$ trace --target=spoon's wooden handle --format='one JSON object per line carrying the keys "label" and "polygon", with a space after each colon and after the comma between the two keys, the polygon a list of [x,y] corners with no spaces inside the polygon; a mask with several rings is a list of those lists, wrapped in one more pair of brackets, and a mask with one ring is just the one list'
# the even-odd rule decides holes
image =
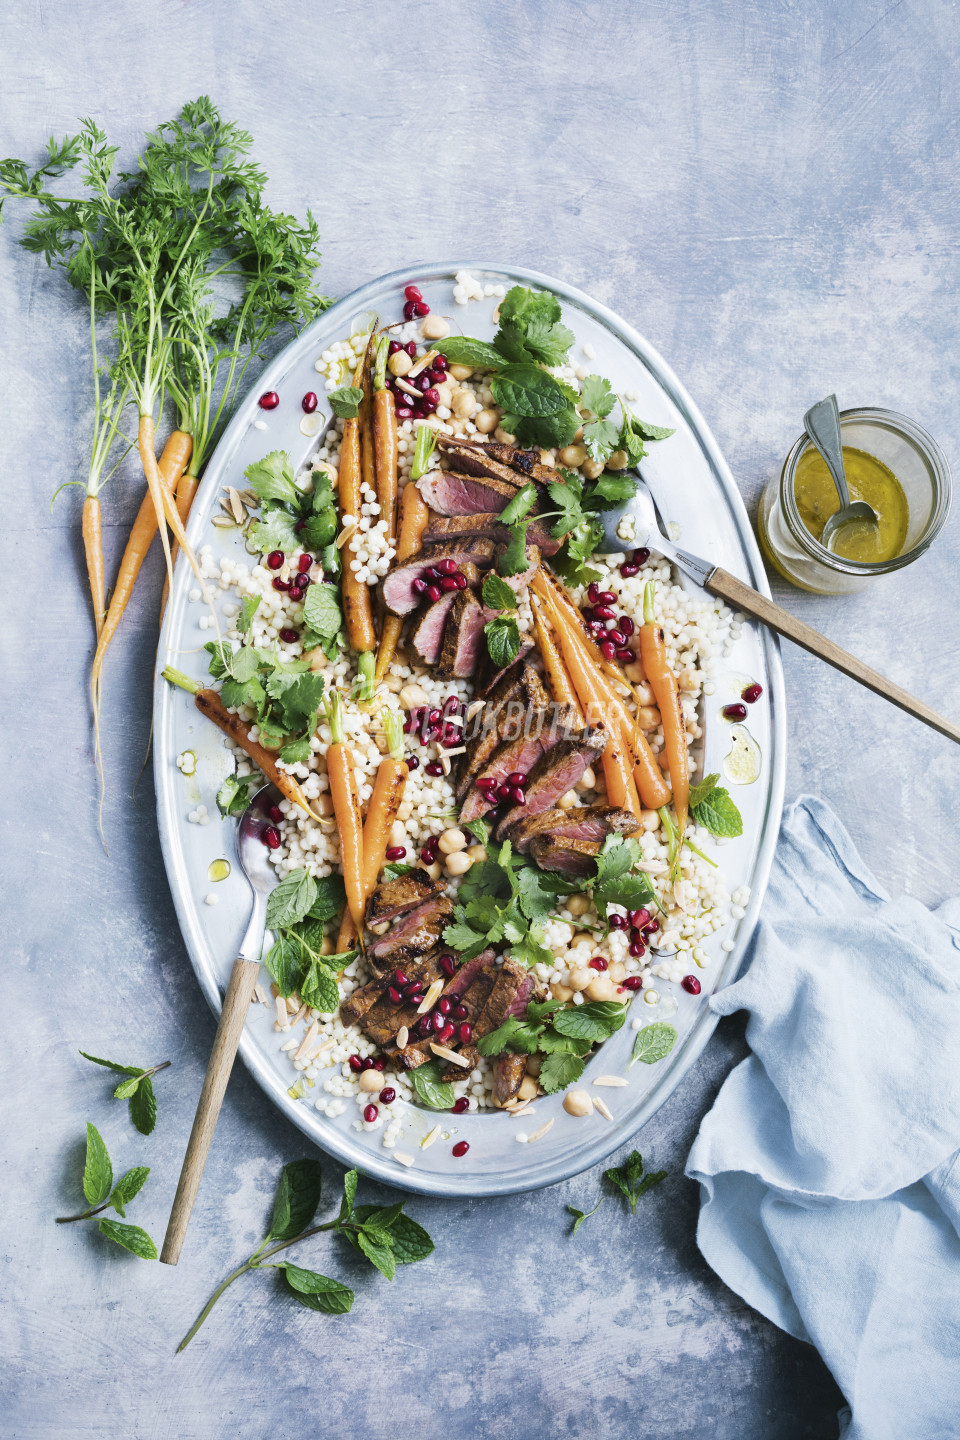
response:
{"label": "spoon's wooden handle", "polygon": [[160,1256],[162,1263],[177,1265],[222,1103],[259,972],[259,963],[238,958],[234,964],[224,1001],[177,1189]]}
{"label": "spoon's wooden handle", "polygon": [[820,658],[950,739],[960,742],[960,725],[951,721],[877,672],[787,611],[721,568],[717,568],[706,579],[705,588],[739,610],[761,621],[770,628]]}

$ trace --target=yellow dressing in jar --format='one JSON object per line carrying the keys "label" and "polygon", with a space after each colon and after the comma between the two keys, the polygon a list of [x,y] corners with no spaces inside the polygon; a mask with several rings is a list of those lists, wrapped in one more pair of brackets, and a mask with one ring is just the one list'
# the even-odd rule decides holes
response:
{"label": "yellow dressing in jar", "polygon": [[[855,521],[841,528],[831,542],[831,551],[844,558],[863,563],[883,563],[901,553],[907,538],[910,509],[903,488],[891,470],[877,458],[864,451],[844,445],[843,450],[844,465],[851,501],[866,501],[878,515],[879,524]],[[805,527],[816,540],[820,541],[827,520],[841,508],[837,491],[826,465],[819,453],[811,448],[801,455],[795,466],[794,492],[798,512]]]}

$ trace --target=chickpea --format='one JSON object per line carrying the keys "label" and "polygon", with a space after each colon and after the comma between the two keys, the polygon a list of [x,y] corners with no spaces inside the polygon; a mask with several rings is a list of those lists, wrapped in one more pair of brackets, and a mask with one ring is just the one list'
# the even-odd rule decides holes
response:
{"label": "chickpea", "polygon": [[652,706],[655,702],[653,693],[650,687],[645,683],[640,683],[635,686],[635,695],[637,700],[638,706]]}
{"label": "chickpea", "polygon": [[461,388],[454,395],[450,406],[454,415],[461,419],[471,418],[477,411],[479,407],[478,402],[473,392],[466,388]]}
{"label": "chickpea", "polygon": [[611,979],[608,973],[600,973],[590,972],[594,977],[584,991],[590,1001],[614,1001],[618,999],[616,984]]}
{"label": "chickpea", "polygon": [[439,851],[450,857],[457,852],[462,851],[466,848],[467,840],[463,832],[458,828],[450,828],[441,835],[438,844]]}
{"label": "chickpea", "polygon": [[625,979],[627,973],[625,964],[622,962],[614,962],[609,966],[608,975],[613,982],[619,984]]}
{"label": "chickpea", "polygon": [[584,771],[579,781],[576,782],[575,789],[581,791],[593,790],[596,786],[596,775],[593,769],[588,766]]}
{"label": "chickpea", "polygon": [[567,898],[566,907],[574,917],[578,917],[583,915],[589,910],[591,902],[587,896],[580,894],[573,894]]}
{"label": "chickpea", "polygon": [[680,672],[678,679],[679,688],[684,691],[691,692],[695,691],[699,689],[700,681],[699,673],[693,668],[687,668]]}
{"label": "chickpea", "polygon": [[429,698],[423,688],[417,684],[410,684],[403,687],[399,693],[399,700],[402,708],[409,711],[418,707],[429,706]]}
{"label": "chickpea", "polygon": [[639,662],[634,661],[624,665],[624,676],[632,683],[642,683],[645,679],[645,673],[642,666]]}
{"label": "chickpea", "polygon": [[659,813],[655,810],[643,810],[641,817],[642,830],[646,833],[652,833],[657,829],[660,823],[660,818]]}
{"label": "chickpea", "polygon": [[578,932],[573,937],[570,943],[572,947],[584,944],[594,947],[594,936],[587,932]]}
{"label": "chickpea", "polygon": [[329,663],[325,654],[322,648],[319,646],[312,650],[303,653],[303,658],[309,662],[310,670],[315,673],[319,673],[327,667]]}
{"label": "chickpea", "polygon": [[466,380],[472,376],[475,369],[471,366],[459,364],[454,364],[449,367],[449,373],[455,380],[460,381]]}
{"label": "chickpea", "polygon": [[588,457],[588,452],[582,444],[573,443],[562,448],[559,452],[558,458],[563,465],[572,468],[580,467]]}
{"label": "chickpea", "polygon": [[534,1099],[538,1093],[539,1088],[536,1078],[525,1074],[517,1093],[517,1098],[523,1101]]}
{"label": "chickpea", "polygon": [[553,449],[546,449],[541,447],[540,450],[541,463],[552,468],[556,463],[556,451]]}
{"label": "chickpea", "polygon": [[539,1076],[542,1062],[542,1058],[538,1055],[532,1055],[527,1057],[527,1063],[526,1074],[533,1077]]}
{"label": "chickpea", "polygon": [[510,433],[499,426],[494,433],[496,440],[503,444],[515,446],[516,442],[516,435]]}
{"label": "chickpea", "polygon": [[563,1002],[567,1002],[571,999],[574,992],[566,985],[560,982],[553,982],[550,987],[551,993],[553,997]]}
{"label": "chickpea", "polygon": [[374,1068],[365,1070],[360,1074],[359,1081],[359,1090],[366,1092],[372,1092],[378,1090],[382,1087],[383,1083],[381,1073]]}
{"label": "chickpea", "polygon": [[622,450],[615,450],[607,459],[604,467],[608,470],[618,471],[626,468],[629,462],[629,458],[626,451]]}
{"label": "chickpea", "polygon": [[648,731],[657,729],[662,721],[659,709],[654,706],[640,706],[637,713],[637,721],[641,730]]}
{"label": "chickpea", "polygon": [[603,462],[588,457],[582,464],[580,468],[583,474],[587,479],[591,480],[598,479],[604,468]]}
{"label": "chickpea", "polygon": [[395,377],[402,377],[408,374],[413,367],[414,361],[403,349],[390,356],[387,362],[387,367]]}
{"label": "chickpea", "polygon": [[461,851],[449,855],[446,862],[447,873],[451,876],[461,876],[466,873],[472,866],[473,862],[465,852]]}
{"label": "chickpea", "polygon": [[593,1109],[592,1098],[588,1092],[581,1090],[572,1090],[567,1093],[563,1102],[563,1109],[572,1116],[581,1117],[589,1115]]}
{"label": "chickpea", "polygon": [[449,324],[443,317],[431,314],[424,318],[420,327],[423,338],[429,340],[436,340],[445,337],[449,332]]}
{"label": "chickpea", "polygon": [[469,847],[466,852],[470,859],[475,863],[484,861],[488,858],[486,848],[481,844],[476,844]]}
{"label": "chickpea", "polygon": [[404,825],[400,820],[395,820],[391,828],[390,837],[390,846],[406,846],[407,840],[406,830]]}
{"label": "chickpea", "polygon": [[587,990],[593,981],[596,973],[592,969],[577,967],[568,976],[568,984],[570,989],[577,992]]}
{"label": "chickpea", "polygon": [[454,390],[450,383],[445,381],[436,387],[440,403],[448,408],[452,405]]}
{"label": "chickpea", "polygon": [[383,683],[386,690],[397,695],[404,686],[402,680],[397,676],[391,674],[386,676]]}
{"label": "chickpea", "polygon": [[313,807],[318,814],[325,817],[329,816],[333,814],[333,803],[329,792],[323,792],[312,803]]}
{"label": "chickpea", "polygon": [[440,863],[438,861],[428,865],[421,864],[419,868],[423,868],[425,872],[433,881],[441,879],[442,871]]}
{"label": "chickpea", "polygon": [[490,433],[496,429],[499,423],[499,412],[494,409],[487,408],[482,410],[473,417],[475,426],[480,433],[486,434]]}
{"label": "chickpea", "polygon": [[576,790],[569,790],[562,796],[557,803],[559,808],[563,809],[567,809],[575,807],[579,804],[579,800]]}

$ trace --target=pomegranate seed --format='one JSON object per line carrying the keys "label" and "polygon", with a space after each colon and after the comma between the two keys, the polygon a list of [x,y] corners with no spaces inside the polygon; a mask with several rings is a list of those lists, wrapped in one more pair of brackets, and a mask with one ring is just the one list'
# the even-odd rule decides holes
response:
{"label": "pomegranate seed", "polygon": [[445,1028],[447,1023],[446,1018],[439,1010],[435,1010],[432,1014],[431,1020],[433,1031],[439,1035]]}
{"label": "pomegranate seed", "polygon": [[272,587],[279,592],[289,592],[291,589],[291,585],[289,581],[285,581],[278,577],[274,577],[272,581]]}
{"label": "pomegranate seed", "polygon": [[299,572],[304,573],[309,572],[314,562],[313,558],[310,554],[305,552],[298,558],[298,568]]}
{"label": "pomegranate seed", "polygon": [[452,1108],[452,1113],[461,1114],[469,1110],[469,1097],[463,1096],[454,1101]]}
{"label": "pomegranate seed", "polygon": [[269,391],[263,393],[260,397],[258,403],[260,407],[265,410],[273,410],[280,404],[280,397],[276,391]]}
{"label": "pomegranate seed", "polygon": [[629,920],[632,927],[639,929],[649,922],[650,918],[650,911],[646,908],[640,908],[629,913]]}
{"label": "pomegranate seed", "polygon": [[394,987],[388,987],[388,996],[390,1003],[396,1006],[402,1003],[403,997],[399,990]]}
{"label": "pomegranate seed", "polygon": [[406,404],[395,406],[395,415],[398,421],[405,421],[413,418],[414,414],[413,408]]}
{"label": "pomegranate seed", "polygon": [[444,748],[450,748],[459,746],[461,738],[460,730],[452,725],[448,724],[443,727],[441,742]]}
{"label": "pomegranate seed", "polygon": [[510,797],[510,786],[505,783],[497,784],[496,793],[497,799],[500,801],[504,801]]}
{"label": "pomegranate seed", "polygon": [[427,587],[426,594],[427,598],[432,602],[439,600],[441,595],[441,590],[439,584],[432,584]]}
{"label": "pomegranate seed", "polygon": [[497,789],[497,782],[493,777],[485,776],[479,776],[475,781],[475,786],[483,792],[489,792]]}
{"label": "pomegranate seed", "polygon": [[404,290],[404,297],[406,301],[416,302],[423,299],[422,293],[419,288],[413,285],[407,285]]}
{"label": "pomegranate seed", "polygon": [[626,637],[619,629],[615,628],[611,630],[607,630],[606,635],[607,639],[615,645],[619,649],[625,646]]}
{"label": "pomegranate seed", "polygon": [[441,574],[448,575],[455,573],[457,569],[457,565],[455,560],[449,557],[443,559],[438,562],[436,568]]}
{"label": "pomegranate seed", "polygon": [[423,982],[416,980],[412,981],[408,981],[403,987],[403,997],[411,1001],[416,996],[423,993]]}
{"label": "pomegranate seed", "polygon": [[430,864],[436,857],[438,846],[438,842],[436,837],[432,837],[424,846],[422,852],[423,858],[428,860]]}
{"label": "pomegranate seed", "polygon": [[393,862],[402,860],[406,854],[406,846],[394,846],[388,847],[385,853],[387,860]]}
{"label": "pomegranate seed", "polygon": [[622,647],[616,649],[616,659],[623,663],[629,663],[633,661],[634,657],[633,651],[627,647]]}
{"label": "pomegranate seed", "polygon": [[280,833],[275,827],[267,826],[263,833],[263,839],[266,846],[272,850],[279,848],[281,841]]}
{"label": "pomegranate seed", "polygon": [[431,411],[436,409],[440,403],[440,397],[437,389],[431,384],[423,393],[423,403],[430,407]]}
{"label": "pomegranate seed", "polygon": [[518,786],[511,786],[509,792],[509,796],[514,803],[519,806],[524,806],[526,802],[524,790]]}
{"label": "pomegranate seed", "polygon": [[348,1062],[350,1069],[355,1073],[360,1073],[363,1068],[363,1063],[361,1057],[355,1054],[350,1056]]}
{"label": "pomegranate seed", "polygon": [[643,982],[641,976],[631,976],[625,978],[622,983],[622,988],[632,991],[636,991],[642,989]]}
{"label": "pomegranate seed", "polygon": [[455,974],[456,968],[456,962],[452,955],[446,954],[439,957],[438,966],[442,973],[449,978]]}
{"label": "pomegranate seed", "polygon": [[373,1061],[373,1068],[379,1072],[382,1072],[385,1068],[385,1058],[379,1057]]}
{"label": "pomegranate seed", "polygon": [[415,756],[410,756],[406,760],[408,771],[412,772],[419,768],[419,759]]}
{"label": "pomegranate seed", "polygon": [[613,620],[615,616],[613,609],[604,602],[595,606],[593,613],[595,619],[604,621]]}
{"label": "pomegranate seed", "polygon": [[402,345],[399,341],[393,340],[389,342],[388,351],[388,355],[394,355],[403,349]]}
{"label": "pomegranate seed", "polygon": [[444,371],[437,369],[434,365],[425,372],[431,381],[431,385],[436,386],[446,382],[446,375]]}
{"label": "pomegranate seed", "polygon": [[646,948],[642,940],[633,940],[628,948],[628,952],[633,958],[638,958],[644,955]]}
{"label": "pomegranate seed", "polygon": [[507,779],[507,784],[511,786],[524,787],[527,782],[527,774],[520,772],[512,772]]}
{"label": "pomegranate seed", "polygon": [[603,641],[599,647],[605,659],[612,661],[615,657],[616,651],[615,645],[609,641]]}
{"label": "pomegranate seed", "polygon": [[278,570],[282,567],[285,557],[283,552],[278,550],[270,553],[267,558],[267,566],[273,570]]}
{"label": "pomegranate seed", "polygon": [[464,590],[467,586],[467,578],[461,573],[457,573],[453,578],[457,590]]}
{"label": "pomegranate seed", "polygon": [[638,574],[641,567],[635,563],[629,562],[624,562],[620,567],[620,573],[625,578],[631,578]]}
{"label": "pomegranate seed", "polygon": [[430,387],[430,382],[425,371],[418,376],[411,382],[420,390],[421,394],[425,393]]}
{"label": "pomegranate seed", "polygon": [[363,1058],[362,1063],[362,1069],[365,1071],[375,1067],[375,1062],[373,1057],[368,1056]]}
{"label": "pomegranate seed", "polygon": [[313,392],[307,392],[302,398],[301,405],[304,412],[308,414],[312,413],[316,410],[318,402],[317,395]]}
{"label": "pomegranate seed", "polygon": [[459,1158],[464,1157],[470,1148],[468,1142],[464,1141],[459,1141],[452,1148],[452,1153],[454,1157]]}
{"label": "pomegranate seed", "polygon": [[[441,776],[443,773],[443,767],[438,761],[428,763],[425,767],[425,773],[434,778]],[[433,852],[435,857],[435,852]]]}
{"label": "pomegranate seed", "polygon": [[746,706],[740,703],[735,703],[724,706],[722,710],[723,717],[733,721],[741,721],[746,718],[747,713]]}
{"label": "pomegranate seed", "polygon": [[443,1016],[448,1016],[453,1008],[453,1002],[448,996],[442,996],[438,1002],[437,1008]]}
{"label": "pomegranate seed", "polygon": [[598,584],[594,582],[589,585],[587,593],[591,605],[599,604],[599,599],[600,593]]}
{"label": "pomegranate seed", "polygon": [[635,627],[633,619],[627,615],[621,615],[618,620],[618,627],[625,637],[629,637],[634,633]]}
{"label": "pomegranate seed", "polygon": [[412,589],[415,594],[423,594],[427,589],[427,583],[424,579],[417,577],[412,582]]}
{"label": "pomegranate seed", "polygon": [[302,593],[308,588],[311,582],[309,575],[301,572],[294,577],[293,583],[293,589]]}
{"label": "pomegranate seed", "polygon": [[282,822],[283,816],[279,806],[275,804],[270,804],[268,812],[270,818],[275,824],[279,824]]}
{"label": "pomegranate seed", "polygon": [[407,342],[403,347],[408,355],[412,358],[416,358],[417,352],[417,347],[416,342],[411,340]]}
{"label": "pomegranate seed", "polygon": [[631,555],[631,560],[642,567],[648,561],[650,554],[649,548],[642,547],[633,551]]}
{"label": "pomegranate seed", "polygon": [[465,1045],[471,1042],[473,1034],[472,1026],[469,1023],[465,1022],[459,1025],[456,1031],[458,1042]]}
{"label": "pomegranate seed", "polygon": [[460,699],[456,696],[448,696],[443,703],[443,712],[448,715],[453,716],[459,713],[461,706]]}
{"label": "pomegranate seed", "polygon": [[394,983],[398,986],[402,987],[409,983],[408,977],[401,971],[397,968],[394,975]]}
{"label": "pomegranate seed", "polygon": [[458,1021],[462,1021],[468,1019],[469,1015],[469,1009],[465,1004],[461,1003],[456,1005],[451,1013],[453,1018]]}
{"label": "pomegranate seed", "polygon": [[377,1105],[371,1103],[364,1107],[363,1116],[365,1122],[372,1123],[378,1118],[379,1112]]}
{"label": "pomegranate seed", "polygon": [[447,1044],[453,1039],[456,1029],[455,1025],[451,1022],[447,1021],[443,1026],[439,1033],[439,1042],[442,1044]]}
{"label": "pomegranate seed", "polygon": [[424,572],[425,578],[429,581],[435,581],[440,579],[441,573],[439,569],[434,567],[429,567]]}
{"label": "pomegranate seed", "polygon": [[626,929],[628,923],[627,918],[619,914],[612,914],[608,917],[611,928],[621,930]]}
{"label": "pomegranate seed", "polygon": [[407,300],[403,307],[403,317],[405,321],[410,321],[416,317],[416,306],[417,302],[412,300]]}
{"label": "pomegranate seed", "polygon": [[660,928],[660,922],[655,916],[649,920],[647,924],[643,926],[643,934],[646,936],[657,933]]}
{"label": "pomegranate seed", "polygon": [[387,1105],[391,1104],[397,1096],[394,1088],[389,1086],[383,1088],[379,1093],[379,1099],[382,1104]]}
{"label": "pomegranate seed", "polygon": [[601,972],[607,970],[608,966],[608,962],[603,956],[595,956],[588,961],[588,967]]}
{"label": "pomegranate seed", "polygon": [[609,591],[605,591],[600,593],[599,599],[601,604],[608,606],[612,606],[616,604],[617,598],[616,593]]}
{"label": "pomegranate seed", "polygon": [[741,698],[748,704],[753,704],[760,698],[763,693],[763,687],[758,683],[753,683],[745,688],[742,692]]}
{"label": "pomegranate seed", "polygon": [[701,985],[699,980],[693,975],[688,975],[683,978],[681,982],[682,988],[688,993],[695,996],[701,993]]}
{"label": "pomegranate seed", "polygon": [[296,642],[298,635],[296,630],[286,627],[279,631],[279,638],[285,643],[291,644]]}
{"label": "pomegranate seed", "polygon": [[457,589],[456,577],[452,575],[445,575],[440,582],[440,588],[442,592],[447,593],[455,592]]}

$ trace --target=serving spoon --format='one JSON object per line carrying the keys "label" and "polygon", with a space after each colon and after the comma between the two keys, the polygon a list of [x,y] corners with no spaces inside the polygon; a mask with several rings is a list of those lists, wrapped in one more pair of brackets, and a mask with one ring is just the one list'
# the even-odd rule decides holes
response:
{"label": "serving spoon", "polygon": [[252,913],[230,976],[160,1256],[161,1262],[175,1266],[180,1254],[257,979],[265,929],[267,897],[279,882],[262,835],[270,823],[265,811],[283,798],[274,785],[266,785],[258,791],[241,817],[237,839],[238,861],[253,891]]}
{"label": "serving spoon", "polygon": [[821,537],[821,544],[828,549],[840,530],[853,521],[866,522],[875,526],[879,524],[878,513],[865,501],[851,502],[844,466],[839,410],[835,393],[831,394],[806,412],[804,422],[806,433],[826,464],[837,491],[841,508],[827,519]]}
{"label": "serving spoon", "polygon": [[706,590],[812,653],[950,739],[960,742],[960,726],[937,712],[724,569],[678,548],[665,535],[652,494],[642,477],[637,476],[636,494],[619,509],[599,512],[597,518],[603,526],[604,535],[597,547],[598,553],[624,552],[629,543],[618,533],[624,519],[632,521],[634,530],[628,546],[649,548],[665,556],[684,574]]}

